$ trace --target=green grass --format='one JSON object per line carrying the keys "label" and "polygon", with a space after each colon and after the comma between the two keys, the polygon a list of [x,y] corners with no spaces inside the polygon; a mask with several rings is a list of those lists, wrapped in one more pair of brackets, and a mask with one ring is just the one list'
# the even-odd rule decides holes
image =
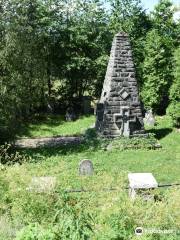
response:
{"label": "green grass", "polygon": [[[134,204],[129,201],[127,195],[127,191],[123,188],[128,185],[127,174],[130,172],[152,172],[159,184],[172,183],[180,183],[180,152],[179,147],[180,139],[180,135],[177,129],[173,129],[169,117],[158,117],[156,126],[152,128],[147,128],[147,132],[154,133],[163,148],[156,150],[129,150],[121,151],[117,149],[110,151],[105,151],[98,145],[91,143],[74,146],[67,146],[55,148],[27,149],[21,152],[30,155],[33,161],[17,165],[9,166],[1,171],[2,180],[8,183],[7,193],[5,193],[6,199],[0,203],[0,213],[4,215],[10,215],[13,220],[13,224],[17,224],[16,228],[21,228],[18,224],[27,225],[28,223],[37,222],[45,226],[53,222],[54,216],[59,209],[58,205],[62,196],[57,193],[48,196],[35,194],[29,195],[25,190],[33,176],[55,176],[57,179],[57,192],[67,189],[88,189],[93,191],[88,193],[75,193],[69,194],[71,205],[74,208],[81,205],[80,210],[84,209],[93,214],[94,218],[93,229],[94,233],[92,239],[109,239],[120,230],[115,229],[116,223],[110,221],[120,221],[118,229],[122,227],[123,234],[124,238],[111,238],[116,240],[121,239],[127,240],[130,239],[136,239],[132,229],[136,226],[142,226],[162,228],[166,229],[171,228],[180,228],[180,208],[179,204],[180,188],[164,189],[160,189],[160,195],[163,194],[165,200],[157,203],[150,202],[146,204],[139,200]],[[61,134],[66,134],[65,129],[68,129],[68,134],[80,132],[93,123],[95,117],[91,116],[82,118],[75,122],[61,124],[59,125],[57,120],[57,128],[61,129]],[[78,174],[78,166],[80,161],[85,158],[93,161],[95,173],[92,177],[80,177]],[[39,130],[38,135],[35,129],[39,129],[37,125],[33,125],[32,136],[37,136],[44,130]],[[101,189],[115,187],[119,191],[109,192],[103,192]],[[162,236],[162,238],[141,238],[145,240],[160,239],[179,239]],[[60,135],[60,133],[47,128],[47,133]],[[127,218],[130,222],[126,225]],[[9,239],[5,233],[6,239]],[[44,123],[46,127],[49,125]],[[42,122],[39,126],[42,126]]]}
{"label": "green grass", "polygon": [[84,133],[84,131],[94,123],[94,116],[81,116],[78,120],[71,122],[66,122],[64,116],[60,115],[49,115],[45,114],[37,117],[30,121],[25,124],[22,125],[18,132],[17,137],[42,137],[61,136],[76,135]]}
{"label": "green grass", "polygon": [[[65,168],[64,171],[67,176],[71,175],[72,182],[75,182],[72,176],[76,177],[78,164],[81,159],[87,158],[92,160],[95,165],[95,169],[98,175],[102,170],[112,176],[116,172],[152,172],[160,183],[172,182],[176,182],[180,181],[180,153],[179,149],[180,135],[177,130],[172,128],[170,120],[167,116],[163,118],[159,117],[157,120],[157,125],[153,128],[147,128],[147,132],[153,133],[162,145],[162,149],[156,150],[130,150],[122,151],[116,150],[109,152],[103,150],[97,146],[96,147],[92,145],[84,144],[78,146],[62,147],[51,149],[46,148],[30,150],[25,150],[25,152],[31,155],[34,160],[35,158],[37,163],[40,160],[40,169],[37,170],[40,175],[48,175],[48,172],[55,176],[57,171],[58,174],[58,166],[62,166],[62,161]],[[64,124],[64,129],[72,130],[73,128],[85,130],[85,127],[90,126],[94,120],[94,116],[82,118],[75,122],[69,122]],[[35,175],[37,174],[36,170],[38,163],[31,164],[27,164],[27,166]],[[65,169],[69,169],[66,173]],[[46,166],[48,166],[48,171],[47,170]]]}

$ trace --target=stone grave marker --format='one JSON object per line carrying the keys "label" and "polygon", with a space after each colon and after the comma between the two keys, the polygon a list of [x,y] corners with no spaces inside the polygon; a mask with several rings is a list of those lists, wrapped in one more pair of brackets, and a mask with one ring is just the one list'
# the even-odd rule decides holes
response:
{"label": "stone grave marker", "polygon": [[133,56],[131,46],[128,35],[123,32],[119,32],[121,33],[116,34],[113,41],[108,65],[102,91],[101,98],[97,104],[96,111],[96,129],[100,135],[107,137],[113,137],[124,136],[126,137],[140,135],[144,134],[144,128],[142,112],[139,96],[134,64],[133,61]]}
{"label": "stone grave marker", "polygon": [[48,176],[45,176],[41,177],[32,177],[31,183],[30,184],[28,188],[27,189],[28,191],[32,191],[40,193],[46,192],[50,192],[54,190],[56,185],[56,178],[54,177]]}
{"label": "stone grave marker", "polygon": [[83,105],[82,103],[83,107],[83,113],[86,114],[90,114],[91,112],[91,101],[92,97],[90,96],[83,96]]}
{"label": "stone grave marker", "polygon": [[153,115],[152,110],[150,110],[146,112],[144,120],[144,123],[149,126],[154,126],[155,124],[155,119]]}
{"label": "stone grave marker", "polygon": [[68,107],[66,111],[65,117],[66,121],[70,121],[68,122],[72,121],[75,121],[76,119],[76,115],[73,108],[72,107]]}
{"label": "stone grave marker", "polygon": [[86,175],[88,176],[93,175],[94,171],[93,163],[89,160],[85,159],[81,161],[79,165],[79,175]]}
{"label": "stone grave marker", "polygon": [[152,195],[150,196],[149,197],[147,191],[153,189],[158,188],[158,184],[156,180],[152,174],[153,173],[129,173],[128,175],[129,183],[130,191],[129,189],[129,194],[130,198],[135,199],[137,194],[140,192],[143,197],[144,195],[144,199],[147,199],[145,200],[152,198]]}

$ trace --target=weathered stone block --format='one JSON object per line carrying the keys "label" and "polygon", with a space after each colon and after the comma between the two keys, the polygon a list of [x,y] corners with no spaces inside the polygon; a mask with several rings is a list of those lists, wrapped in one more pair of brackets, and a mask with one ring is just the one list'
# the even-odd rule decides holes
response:
{"label": "weathered stone block", "polygon": [[120,101],[112,101],[107,104],[110,106],[120,106]]}
{"label": "weathered stone block", "polygon": [[[115,82],[119,82],[124,81],[124,78],[117,76],[119,77],[115,76],[117,77],[112,77],[112,83],[114,81]],[[117,87],[117,84],[116,85]]]}
{"label": "weathered stone block", "polygon": [[123,74],[122,72],[120,76],[123,77],[129,77],[129,73],[128,72],[124,72]]}
{"label": "weathered stone block", "polygon": [[123,87],[128,87],[129,85],[130,84],[126,81],[123,81],[122,86]]}
{"label": "weathered stone block", "polygon": [[136,70],[132,67],[128,67],[130,68],[126,68],[126,72],[129,72],[130,73],[135,71]]}

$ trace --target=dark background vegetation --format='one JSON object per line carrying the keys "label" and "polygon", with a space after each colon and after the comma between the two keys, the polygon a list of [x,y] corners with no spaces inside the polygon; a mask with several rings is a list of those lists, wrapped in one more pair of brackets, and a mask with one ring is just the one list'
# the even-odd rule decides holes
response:
{"label": "dark background vegetation", "polygon": [[90,0],[86,1],[80,0],[73,1],[69,0],[64,1],[52,0],[0,0],[0,138],[4,140],[14,135],[19,124],[23,122],[37,112],[49,110],[56,112],[64,112],[67,107],[79,103],[84,95],[89,95],[96,99],[99,98],[106,70],[111,44],[114,34],[120,31],[128,32],[131,40],[141,97],[146,109],[152,109],[155,114],[165,114],[168,107],[168,112],[172,117],[176,126],[178,125],[180,116],[178,115],[180,92],[180,49],[179,44],[180,22],[173,20],[174,9],[170,0],[161,0],[152,13],[148,14],[142,7],[140,0],[108,0],[108,5],[99,0]]}

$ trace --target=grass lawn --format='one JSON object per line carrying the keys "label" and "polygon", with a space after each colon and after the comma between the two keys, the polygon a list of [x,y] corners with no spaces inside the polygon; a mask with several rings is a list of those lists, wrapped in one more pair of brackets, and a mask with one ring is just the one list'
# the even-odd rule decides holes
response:
{"label": "grass lawn", "polygon": [[[155,134],[163,148],[156,150],[129,150],[121,151],[117,149],[110,151],[104,151],[101,147],[90,144],[83,144],[78,146],[51,148],[34,149],[21,151],[32,157],[32,161],[24,163],[20,165],[9,166],[2,170],[2,177],[8,184],[7,196],[11,199],[10,203],[6,202],[0,205],[0,210],[4,209],[4,214],[9,213],[16,224],[20,222],[23,226],[37,221],[40,225],[45,226],[52,223],[57,205],[56,198],[53,194],[50,196],[44,195],[40,196],[36,194],[29,196],[25,190],[33,176],[55,176],[57,179],[57,191],[60,192],[64,189],[78,189],[80,188],[94,190],[89,193],[74,193],[70,194],[71,201],[73,208],[80,206],[80,210],[84,209],[93,214],[93,233],[90,239],[122,239],[126,240],[131,239],[136,239],[133,230],[135,226],[144,226],[164,228],[180,228],[180,208],[179,203],[180,191],[179,187],[157,190],[164,193],[164,200],[157,203],[152,202],[145,204],[140,200],[135,203],[129,202],[127,191],[123,189],[128,184],[127,175],[130,172],[152,172],[159,184],[168,183],[180,183],[180,135],[177,129],[173,129],[169,117],[157,117],[157,125],[152,128],[148,128],[147,131]],[[38,136],[41,134],[44,136],[79,133],[89,126],[93,124],[94,117],[90,116],[71,123],[64,123],[60,119],[56,118],[56,125],[50,118],[47,122],[31,125],[26,130],[26,136]],[[78,174],[79,161],[86,158],[92,160],[95,170],[95,174],[90,177],[80,177]],[[178,237],[170,238],[165,236],[159,237],[154,235],[142,239],[146,240],[157,239],[178,239]],[[111,192],[105,192],[101,189],[112,187],[119,189],[119,191]],[[4,233],[7,239],[9,239],[7,233]],[[61,198],[58,194],[58,203]],[[78,238],[68,238],[71,239],[80,239]],[[65,237],[61,239],[69,239]]]}
{"label": "grass lawn", "polygon": [[49,115],[45,114],[35,118],[34,117],[33,121],[28,122],[22,126],[17,135],[17,137],[42,137],[61,136],[76,135],[81,134],[90,126],[94,123],[94,116],[82,116],[77,120],[73,122],[66,122],[64,116],[60,115]]}
{"label": "grass lawn", "polygon": [[[111,152],[104,151],[100,148],[87,145],[83,145],[71,147],[61,147],[52,149],[44,148],[44,149],[28,150],[24,151],[32,156],[33,159],[36,159],[36,163],[27,164],[28,169],[31,169],[32,172],[35,171],[33,174],[36,175],[36,171],[37,167],[36,166],[40,164],[40,170],[38,169],[39,175],[48,175],[49,172],[54,175],[53,169],[58,175],[57,169],[60,164],[62,169],[62,162],[64,162],[64,167],[71,170],[70,176],[77,176],[77,171],[78,163],[81,159],[86,158],[91,159],[95,165],[97,173],[102,170],[112,175],[116,172],[152,172],[159,182],[163,183],[180,181],[180,151],[179,149],[180,135],[177,130],[172,128],[170,119],[167,117],[159,117],[157,120],[157,126],[151,128],[147,128],[148,132],[154,133],[156,137],[162,145],[162,149],[156,150],[129,150],[123,151],[115,150]],[[48,117],[46,120],[36,124],[30,124],[27,128],[29,132],[29,136],[34,136],[32,137],[41,136],[66,135],[82,133],[90,126],[94,123],[94,116],[83,117],[74,122],[62,122],[60,115],[52,118]],[[58,126],[58,118],[60,123]],[[46,167],[48,165],[48,172]],[[39,164],[39,159],[41,160]]]}

